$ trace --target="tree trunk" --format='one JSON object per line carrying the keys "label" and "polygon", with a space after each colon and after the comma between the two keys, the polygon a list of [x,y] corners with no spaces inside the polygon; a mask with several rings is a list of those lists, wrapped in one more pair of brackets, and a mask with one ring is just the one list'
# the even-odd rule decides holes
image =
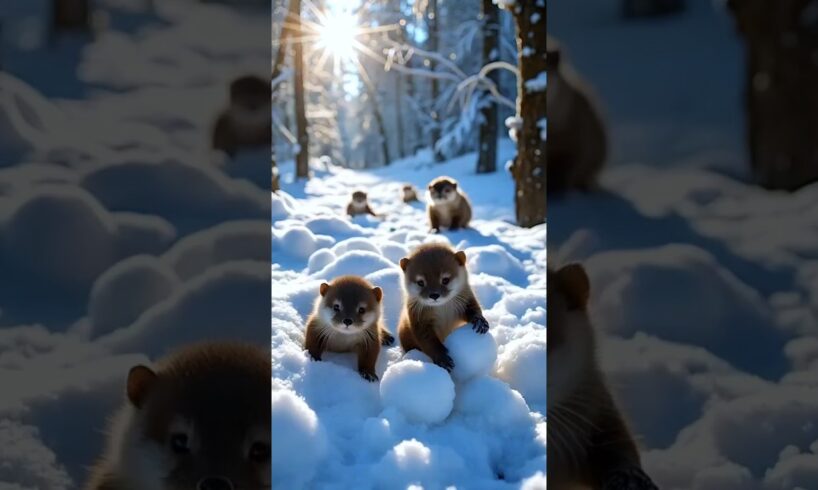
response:
{"label": "tree trunk", "polygon": [[[488,106],[482,109],[482,116],[484,120],[480,126],[478,159],[476,173],[490,173],[496,171],[498,118],[496,102],[490,101]],[[499,59],[499,10],[496,4],[491,0],[482,0],[482,13],[484,25],[483,30],[483,54],[482,61],[484,65]],[[494,84],[499,84],[499,72],[495,70],[489,73],[488,77]]]}
{"label": "tree trunk", "polygon": [[779,0],[774,2],[758,0],[728,1],[736,18],[739,29],[745,40],[747,55],[746,102],[747,118],[747,134],[752,172],[756,181],[765,188],[792,191],[818,180],[818,94],[815,89],[818,84],[818,68],[815,55],[818,51],[818,38],[814,35],[818,27],[818,13],[812,3],[801,0]]}
{"label": "tree trunk", "polygon": [[279,172],[274,158],[273,156],[272,165],[272,192],[276,192],[280,190],[280,179]]}
{"label": "tree trunk", "polygon": [[[440,114],[438,113],[437,106],[439,94],[439,82],[437,78],[431,78],[431,114],[434,121],[434,125],[431,129],[430,133],[431,147],[434,157],[434,162],[439,162],[443,161],[443,155],[435,148],[441,136],[440,121]],[[427,20],[429,33],[428,45],[431,52],[438,52],[439,36],[438,29],[438,9],[437,0],[429,0],[427,16]],[[436,69],[436,63],[432,58],[429,67],[433,73]]]}
{"label": "tree trunk", "polygon": [[543,128],[546,115],[546,92],[539,82],[546,74],[546,0],[533,0],[526,2],[518,2],[514,14],[517,32],[518,63],[520,70],[518,81],[517,116],[522,119],[517,135],[517,155],[512,169],[516,185],[515,208],[518,225],[525,227],[530,227],[546,222],[546,145]]}
{"label": "tree trunk", "polygon": [[[308,149],[309,141],[307,125],[304,82],[305,70],[303,56],[303,42],[295,42],[294,47],[294,95],[298,150],[296,157],[296,178],[309,178],[309,154]],[[293,24],[293,30],[301,37],[301,0],[291,0],[291,11],[295,13],[290,20]]]}

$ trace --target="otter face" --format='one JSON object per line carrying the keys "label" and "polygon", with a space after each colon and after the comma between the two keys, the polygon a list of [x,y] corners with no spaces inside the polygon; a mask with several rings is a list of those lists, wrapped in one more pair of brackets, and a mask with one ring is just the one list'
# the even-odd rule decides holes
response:
{"label": "otter face", "polygon": [[435,307],[444,305],[459,294],[467,284],[466,257],[464,252],[455,252],[439,248],[436,248],[420,252],[409,258],[401,259],[400,265],[404,272],[404,287],[409,297],[416,300],[422,305]]}
{"label": "otter face", "polygon": [[367,199],[367,195],[365,192],[361,191],[355,191],[352,195],[352,201],[359,204],[363,204],[366,203]]}
{"label": "otter face", "polygon": [[429,195],[432,202],[436,204],[441,204],[450,203],[454,201],[458,198],[457,185],[456,181],[443,177],[445,178],[438,178],[428,185]]}
{"label": "otter face", "polygon": [[372,287],[359,282],[343,281],[336,281],[331,284],[323,283],[320,288],[321,298],[319,308],[319,314],[324,323],[332,327],[335,332],[347,335],[358,334],[372,326],[380,317],[380,302],[383,294],[381,289],[377,287]]}
{"label": "otter face", "polygon": [[571,397],[580,385],[588,368],[593,365],[594,347],[593,333],[587,311],[587,303],[589,295],[589,281],[583,268],[578,264],[571,264],[564,267],[555,272],[548,270],[547,277],[549,291],[548,296],[547,320],[548,330],[547,355],[547,408],[559,405]]}
{"label": "otter face", "polygon": [[245,76],[234,81],[230,88],[230,115],[234,122],[242,126],[257,127],[263,127],[271,123],[271,91],[269,83],[258,77],[252,76]]}
{"label": "otter face", "polygon": [[[134,475],[124,475],[127,481],[133,481],[136,488],[154,488],[158,490],[221,490],[269,488],[271,463],[269,404],[269,368],[252,359],[236,359],[225,364],[219,359],[205,357],[185,365],[177,371],[173,367],[155,373],[143,365],[132,369],[128,381],[128,394],[135,411],[134,435],[126,442],[120,466],[129,469]],[[247,351],[237,354],[247,356]]]}

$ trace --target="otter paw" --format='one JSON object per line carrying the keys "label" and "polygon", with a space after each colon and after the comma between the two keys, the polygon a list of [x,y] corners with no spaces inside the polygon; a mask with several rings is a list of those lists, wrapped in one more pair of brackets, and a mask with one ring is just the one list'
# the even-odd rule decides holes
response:
{"label": "otter paw", "polygon": [[616,470],[609,475],[601,490],[658,490],[658,488],[649,477],[641,468],[635,467]]}
{"label": "otter paw", "polygon": [[364,379],[370,382],[374,382],[378,380],[379,379],[377,375],[373,372],[371,372],[359,371],[359,373],[363,379]]}
{"label": "otter paw", "polygon": [[480,334],[485,334],[489,329],[489,324],[485,318],[481,314],[473,318],[472,322],[472,326],[475,331]]}
{"label": "otter paw", "polygon": [[388,332],[384,330],[381,334],[381,345],[386,346],[390,346],[394,343],[395,339],[393,335]]}
{"label": "otter paw", "polygon": [[433,360],[435,364],[441,367],[450,373],[454,367],[454,362],[451,357],[447,354],[443,354],[443,355]]}

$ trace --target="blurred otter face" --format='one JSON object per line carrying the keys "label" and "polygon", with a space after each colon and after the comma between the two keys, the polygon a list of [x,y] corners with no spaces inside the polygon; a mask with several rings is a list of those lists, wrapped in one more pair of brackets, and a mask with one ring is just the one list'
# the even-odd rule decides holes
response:
{"label": "blurred otter face", "polygon": [[367,200],[367,195],[365,192],[359,191],[355,191],[352,195],[352,200],[358,204],[362,204],[366,202]]}
{"label": "blurred otter face", "polygon": [[379,304],[375,288],[368,288],[363,285],[346,283],[343,287],[332,285],[322,285],[322,295],[320,315],[325,324],[330,325],[336,332],[347,335],[358,334],[369,328],[379,317]]}
{"label": "blurred otter face", "polygon": [[445,179],[439,179],[432,182],[429,186],[429,194],[433,202],[438,204],[451,202],[457,199],[458,195],[457,190],[457,184],[451,180]]}
{"label": "blurred otter face", "polygon": [[202,369],[201,373],[176,373],[172,376],[156,375],[146,399],[135,415],[138,434],[134,434],[123,458],[136,488],[154,488],[158,490],[207,490],[264,489],[270,487],[271,449],[269,411],[269,381],[260,376],[265,370],[252,365],[252,361],[225,369]]}

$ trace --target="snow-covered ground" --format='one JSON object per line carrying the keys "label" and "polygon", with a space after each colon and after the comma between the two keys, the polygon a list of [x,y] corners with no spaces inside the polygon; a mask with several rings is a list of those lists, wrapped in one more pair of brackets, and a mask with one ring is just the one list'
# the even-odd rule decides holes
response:
{"label": "snow-covered ground", "polygon": [[571,60],[597,90],[610,124],[614,156],[602,176],[602,192],[549,201],[549,245],[560,262],[583,260],[593,283],[591,305],[598,332],[603,366],[644,450],[643,460],[649,473],[663,490],[784,490],[818,488],[818,205],[818,184],[791,194],[770,192],[745,184],[748,166],[743,145],[743,71],[741,43],[721,2],[690,0],[688,12],[667,18],[623,22],[618,16],[618,1],[590,0],[580,9],[568,2],[550,2],[549,32],[561,39]]}
{"label": "snow-covered ground", "polygon": [[[272,334],[273,388],[273,487],[284,489],[312,488],[331,489],[462,488],[466,489],[545,488],[545,380],[546,358],[545,263],[546,225],[524,230],[510,223],[513,213],[513,182],[507,172],[476,176],[474,154],[437,164],[431,163],[426,153],[375,171],[353,171],[316,161],[310,181],[293,182],[291,162],[282,166],[283,192],[273,196]],[[432,240],[443,240],[466,253],[471,282],[492,329],[483,337],[466,327],[455,331],[446,341],[457,368],[450,375],[416,350],[404,356],[398,344],[382,350],[376,371],[382,380],[371,384],[357,375],[353,354],[327,354],[322,362],[311,361],[303,348],[305,320],[313,308],[320,283],[343,274],[359,274],[383,289],[385,326],[394,334],[402,304],[402,272],[397,263],[416,245]],[[423,203],[405,204],[399,199],[400,187],[408,181],[423,191],[430,180],[440,175],[454,176],[472,200],[476,214],[471,229],[430,236]],[[345,217],[344,211],[352,190],[366,189],[373,209],[386,217]],[[513,144],[505,139],[501,145],[501,161],[513,155]]]}
{"label": "snow-covered ground", "polygon": [[[252,67],[269,65],[269,19],[264,16],[231,13],[222,7],[179,2],[155,2],[158,8],[151,14],[139,10],[150,4],[141,0],[107,0],[94,3],[108,13],[112,27],[92,42],[64,38],[53,48],[14,45],[4,28],[3,65],[7,70],[0,74],[0,356],[0,488],[51,490],[79,488],[100,452],[109,416],[123,400],[126,373],[134,364],[151,362],[191,340],[228,337],[269,345],[269,154],[249,155],[235,165],[213,166],[207,153],[207,135],[213,116],[227,98],[226,81]],[[247,171],[255,166],[265,170],[259,186],[232,176],[258,177]],[[213,34],[215,25],[221,33],[240,32],[239,36]]]}

